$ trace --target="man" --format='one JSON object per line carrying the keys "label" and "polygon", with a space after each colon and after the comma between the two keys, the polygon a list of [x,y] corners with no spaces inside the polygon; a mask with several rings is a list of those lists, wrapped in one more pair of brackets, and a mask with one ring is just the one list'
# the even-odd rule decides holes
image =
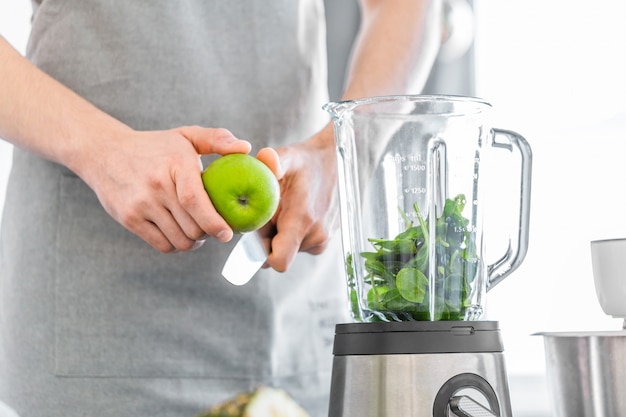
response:
{"label": "man", "polygon": [[[264,383],[284,388],[315,417],[327,414],[333,323],[346,319],[344,278],[336,229],[334,144],[332,126],[320,106],[327,101],[324,12],[321,0],[293,0],[225,2],[199,0],[135,2],[116,0],[35,0],[32,30],[26,59],[0,38],[0,136],[16,145],[3,216],[0,279],[0,398],[23,416],[191,416],[212,404]],[[344,98],[420,92],[439,47],[441,5],[435,0],[363,0],[361,29],[353,49]],[[220,277],[220,268],[231,247],[232,231],[216,213],[202,187],[198,157],[203,154],[207,164],[214,155],[252,150],[280,177],[281,202],[274,220],[268,267],[244,287],[233,287]],[[296,255],[299,251],[319,256]]]}

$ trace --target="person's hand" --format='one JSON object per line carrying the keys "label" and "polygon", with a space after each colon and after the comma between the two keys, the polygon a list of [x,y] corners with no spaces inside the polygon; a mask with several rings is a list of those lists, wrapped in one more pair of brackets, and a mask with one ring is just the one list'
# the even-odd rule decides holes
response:
{"label": "person's hand", "polygon": [[[232,239],[233,232],[223,218],[217,214],[202,184],[199,155],[210,154],[247,153],[251,150],[250,143],[236,138],[228,130],[190,126],[163,131],[131,131],[128,135],[109,141],[98,150],[98,155],[86,163],[86,167],[79,173],[95,192],[106,211],[118,222],[161,252],[184,251],[198,248],[206,238],[213,237],[223,242]],[[263,151],[264,162],[276,171],[277,159],[271,152]]]}
{"label": "person's hand", "polygon": [[281,199],[278,210],[271,222],[275,233],[271,241],[271,249],[266,265],[280,272],[286,271],[299,251],[315,254],[320,254],[325,250],[332,233],[338,226],[338,215],[336,197],[336,165],[332,126],[329,126],[314,137],[302,143],[277,149],[282,170],[281,187]]}

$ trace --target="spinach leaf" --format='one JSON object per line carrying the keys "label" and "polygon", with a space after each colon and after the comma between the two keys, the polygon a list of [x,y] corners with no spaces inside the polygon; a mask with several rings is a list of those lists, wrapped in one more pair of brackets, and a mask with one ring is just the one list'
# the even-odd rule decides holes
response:
{"label": "spinach leaf", "polygon": [[[434,250],[429,249],[430,235],[430,220],[423,216],[417,204],[413,206],[419,223],[415,226],[401,210],[401,213],[406,223],[406,228],[393,239],[370,238],[374,251],[361,253],[366,274],[365,281],[370,287],[367,296],[367,307],[378,315],[382,314],[390,319],[427,320],[456,320],[463,319],[466,310],[471,304],[471,285],[478,271],[479,260],[477,254],[475,230],[468,219],[462,215],[467,199],[462,194],[446,200],[442,215],[434,220]],[[350,292],[354,313],[356,300]],[[348,281],[354,282],[353,270]],[[434,300],[435,306],[430,306],[430,298]],[[430,291],[434,291],[434,297],[430,296]]]}
{"label": "spinach leaf", "polygon": [[428,286],[428,280],[422,271],[415,268],[402,268],[396,275],[396,285],[400,294],[405,300],[416,303],[422,303]]}

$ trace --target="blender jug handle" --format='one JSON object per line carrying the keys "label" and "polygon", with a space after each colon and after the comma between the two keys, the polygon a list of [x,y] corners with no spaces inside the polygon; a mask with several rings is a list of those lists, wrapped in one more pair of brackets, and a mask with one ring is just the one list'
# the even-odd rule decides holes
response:
{"label": "blender jug handle", "polygon": [[[526,256],[529,236],[530,201],[531,181],[532,159],[532,152],[529,144],[522,136],[515,132],[501,129],[493,128],[493,147],[506,149],[512,152],[519,151],[520,159],[520,183],[519,222],[514,235],[509,238],[509,246],[504,256],[492,264],[488,265],[487,270],[488,277],[487,284],[487,292],[520,266]],[[498,142],[499,138],[507,139],[507,142]]]}

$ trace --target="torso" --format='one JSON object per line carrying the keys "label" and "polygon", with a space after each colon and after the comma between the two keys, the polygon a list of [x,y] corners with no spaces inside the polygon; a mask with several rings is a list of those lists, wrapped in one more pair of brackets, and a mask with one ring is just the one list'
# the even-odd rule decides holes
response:
{"label": "torso", "polygon": [[[338,238],[323,256],[300,255],[292,270],[284,275],[263,270],[245,287],[232,287],[218,273],[233,244],[223,245],[210,240],[197,252],[163,256],[116,223],[104,212],[92,191],[69,170],[16,149],[4,212],[0,277],[0,375],[0,397],[26,416],[113,416],[160,415],[190,417],[201,408],[261,383],[280,385],[317,415],[325,415],[334,323],[345,317],[343,278]],[[228,2],[197,0],[135,2],[124,0],[44,0],[37,4],[27,56],[39,67],[104,110],[136,129],[162,129],[191,124],[228,128],[238,136],[251,141],[255,149],[305,140],[328,121],[320,106],[326,101],[325,46],[322,1],[302,0]]]}

